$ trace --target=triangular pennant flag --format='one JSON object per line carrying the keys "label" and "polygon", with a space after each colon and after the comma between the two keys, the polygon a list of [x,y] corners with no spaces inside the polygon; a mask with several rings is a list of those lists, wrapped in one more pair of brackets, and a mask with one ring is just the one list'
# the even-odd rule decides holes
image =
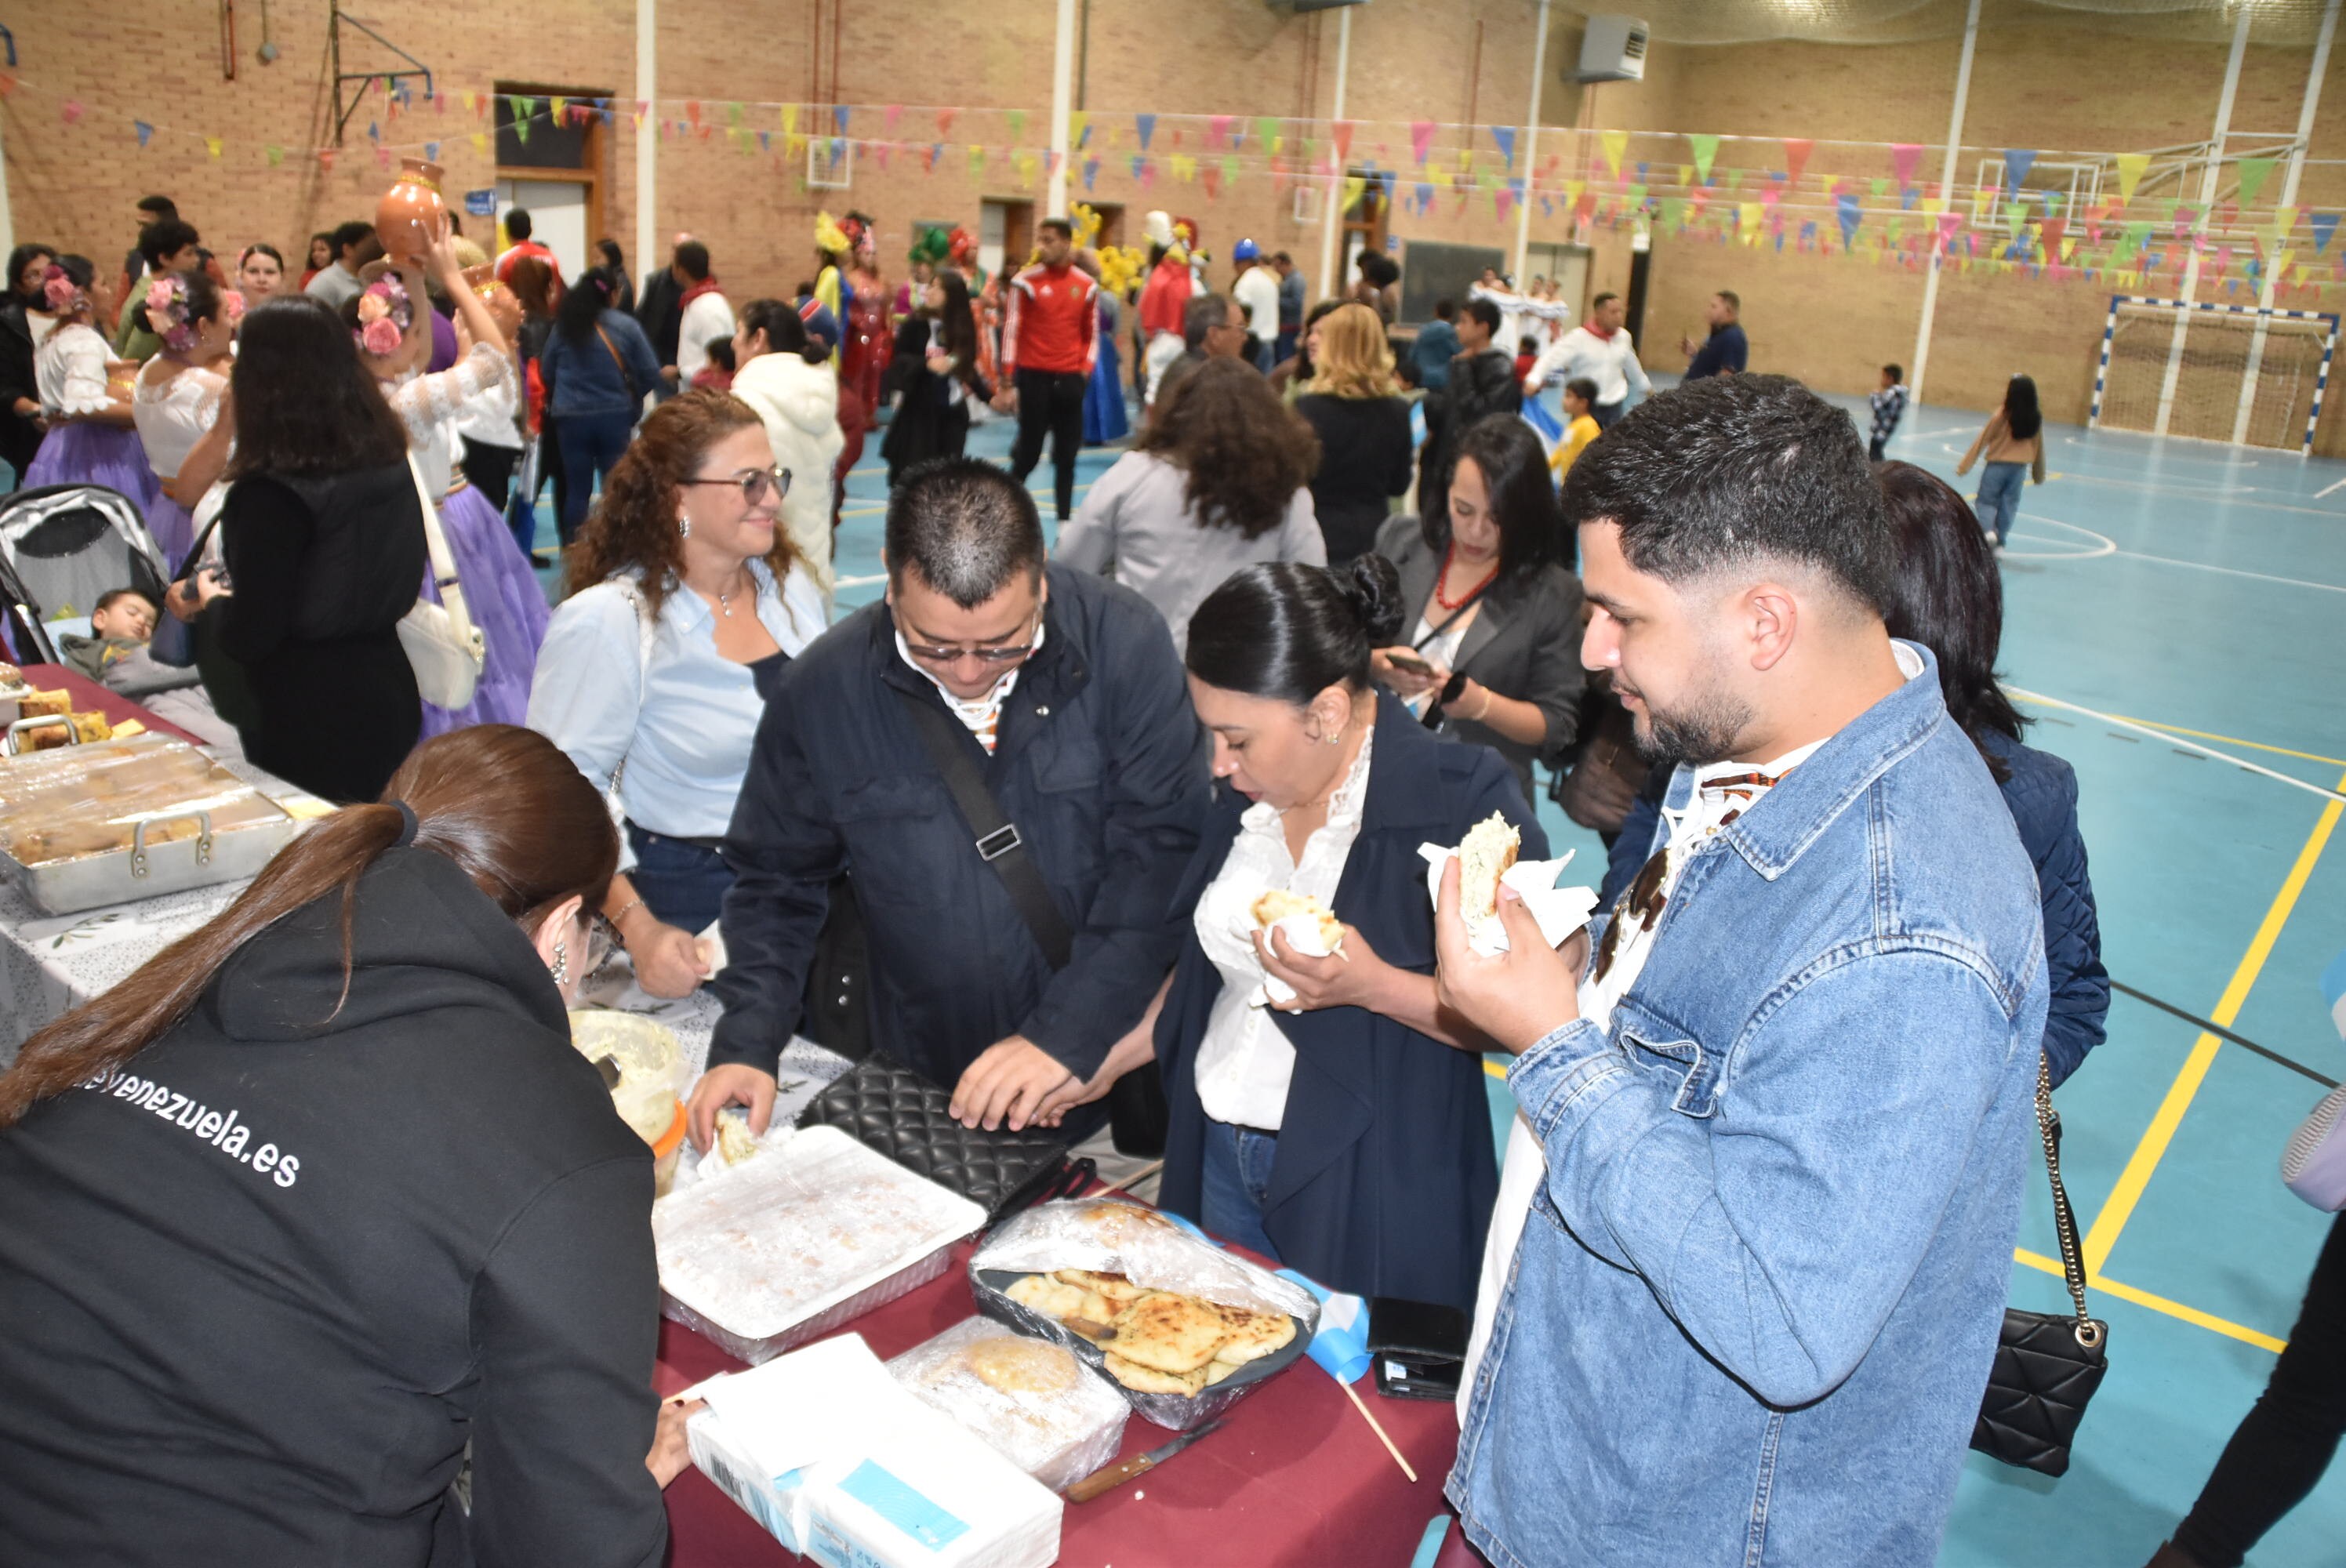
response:
{"label": "triangular pennant flag", "polygon": [[1493,139],[1504,157],[1507,167],[1512,169],[1515,164],[1516,143],[1516,129],[1511,127],[1492,126],[1490,129]]}
{"label": "triangular pennant flag", "polygon": [[1331,131],[1336,158],[1340,162],[1348,158],[1350,148],[1356,123],[1349,120],[1339,120],[1332,123]]}
{"label": "triangular pennant flag", "polygon": [[1093,189],[1100,166],[1100,159],[1096,157],[1086,159],[1083,165],[1083,182],[1087,192]]}
{"label": "triangular pennant flag", "polygon": [[2150,154],[2118,154],[2115,158],[2121,204],[2128,204],[2150,161]]}
{"label": "triangular pennant flag", "polygon": [[850,127],[852,107],[842,105],[833,107],[832,117],[836,132],[842,137]]}
{"label": "triangular pennant flag", "polygon": [[1347,176],[1342,182],[1340,212],[1350,214],[1359,202],[1366,188],[1366,179],[1357,176]]}
{"label": "triangular pennant flag", "polygon": [[2312,212],[2308,215],[2307,222],[2314,240],[2316,255],[2324,254],[2340,223],[2341,214],[2334,212]]}
{"label": "triangular pennant flag", "polygon": [[1894,177],[1902,187],[1912,185],[1923,148],[1920,144],[1893,143],[1890,148]]}
{"label": "triangular pennant flag", "polygon": [[1155,114],[1136,114],[1135,118],[1136,132],[1143,153],[1149,149],[1158,117]]}
{"label": "triangular pennant flag", "polygon": [[883,135],[892,137],[899,119],[903,111],[903,106],[899,104],[890,104],[885,107],[883,113]]}
{"label": "triangular pennant flag", "polygon": [[1271,117],[1258,117],[1254,123],[1256,139],[1265,152],[1275,153],[1279,150],[1281,138],[1279,133],[1280,120]]}
{"label": "triangular pennant flag", "polygon": [[959,112],[958,108],[947,107],[939,109],[936,118],[937,133],[940,139],[949,138],[954,122]]}
{"label": "triangular pennant flag", "polygon": [[2024,184],[2037,155],[2035,149],[2006,148],[2003,152],[2006,187],[2016,195]]}
{"label": "triangular pennant flag", "polygon": [[1796,188],[1814,147],[1813,138],[1785,138],[1782,142],[1786,158],[1786,184],[1788,188]]}
{"label": "triangular pennant flag", "polygon": [[151,138],[154,129],[153,126],[148,122],[134,120],[134,130],[139,148],[147,147]]}
{"label": "triangular pennant flag", "polygon": [[1861,200],[1856,195],[1845,193],[1836,199],[1837,212],[1844,247],[1850,245],[1862,220]]}
{"label": "triangular pennant flag", "polygon": [[549,123],[557,128],[567,125],[569,103],[567,98],[561,96],[556,96],[550,98],[550,109]]}
{"label": "triangular pennant flag", "polygon": [[2240,158],[2237,164],[2239,186],[2239,199],[2242,206],[2252,204],[2274,168],[2276,160],[2270,157]]}
{"label": "triangular pennant flag", "polygon": [[1007,112],[1006,118],[1011,136],[1014,143],[1023,139],[1026,123],[1026,114],[1020,110],[1012,110]]}
{"label": "triangular pennant flag", "polygon": [[970,175],[974,178],[983,175],[986,158],[986,148],[980,144],[970,144],[967,148]]}
{"label": "triangular pennant flag", "polygon": [[1410,131],[1413,159],[1418,166],[1424,166],[1430,154],[1432,141],[1437,124],[1430,120],[1411,121]]}
{"label": "triangular pennant flag", "polygon": [[222,139],[217,137],[207,136],[204,139],[209,156],[215,160],[222,156]]}
{"label": "triangular pennant flag", "polygon": [[316,157],[322,171],[329,174],[332,172],[338,150],[331,148],[317,150]]}
{"label": "triangular pennant flag", "polygon": [[281,166],[284,155],[282,147],[271,144],[263,148],[265,159],[269,167],[275,168]]}
{"label": "triangular pennant flag", "polygon": [[488,149],[488,135],[484,132],[474,132],[469,134],[469,139],[476,152],[485,153]]}
{"label": "triangular pennant flag", "polygon": [[1089,129],[1089,116],[1087,112],[1073,111],[1069,117],[1068,138],[1070,148],[1082,148]]}
{"label": "triangular pennant flag", "polygon": [[1224,114],[1209,116],[1208,139],[1209,148],[1219,149],[1228,141],[1234,117]]}
{"label": "triangular pennant flag", "polygon": [[1202,178],[1209,200],[1218,200],[1221,183],[1221,170],[1218,165],[1207,165],[1202,171]]}
{"label": "triangular pennant flag", "polygon": [[1617,180],[1622,177],[1623,165],[1630,134],[1625,130],[1606,130],[1600,133],[1600,141],[1605,157]]}
{"label": "triangular pennant flag", "polygon": [[1721,138],[1715,135],[1691,135],[1687,137],[1693,153],[1693,164],[1698,178],[1708,183]]}

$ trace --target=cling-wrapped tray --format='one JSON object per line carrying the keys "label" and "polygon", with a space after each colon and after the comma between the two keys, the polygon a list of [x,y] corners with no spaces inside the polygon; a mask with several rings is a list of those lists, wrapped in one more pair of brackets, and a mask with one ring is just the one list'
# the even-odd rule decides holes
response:
{"label": "cling-wrapped tray", "polygon": [[151,734],[76,745],[0,760],[0,843],[11,875],[46,912],[62,914],[252,876],[291,838],[299,824],[283,809],[185,741]]}
{"label": "cling-wrapped tray", "polygon": [[1283,1370],[1306,1353],[1318,1324],[1319,1304],[1310,1292],[1215,1246],[1189,1227],[1146,1206],[1108,1196],[1042,1204],[1004,1223],[977,1248],[969,1264],[973,1293],[982,1313],[1072,1350],[1112,1383],[1132,1407],[1150,1421],[1175,1431],[1189,1431],[1219,1414],[1253,1387]]}
{"label": "cling-wrapped tray", "polygon": [[889,1375],[925,1403],[945,1413],[1045,1486],[1058,1492],[1116,1459],[1130,1407],[1070,1351],[985,1317],[963,1320],[886,1363]]}
{"label": "cling-wrapped tray", "polygon": [[738,1359],[757,1365],[939,1277],[950,1265],[951,1246],[983,1227],[985,1215],[976,1205],[872,1152],[834,1127],[804,1128],[750,1160],[676,1192],[654,1206],[653,1222],[665,1315],[708,1337]]}

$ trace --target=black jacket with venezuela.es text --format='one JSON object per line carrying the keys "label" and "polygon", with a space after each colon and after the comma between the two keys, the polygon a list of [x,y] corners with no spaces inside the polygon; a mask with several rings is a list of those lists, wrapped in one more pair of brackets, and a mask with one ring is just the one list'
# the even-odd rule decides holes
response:
{"label": "black jacket with venezuela.es text", "polygon": [[[667,1537],[660,1495],[645,1464],[658,1412],[650,1384],[658,1315],[649,1151],[616,1115],[594,1069],[569,1046],[561,998],[525,935],[442,855],[394,848],[362,877],[355,903],[353,970],[343,1005],[338,896],[299,910],[243,945],[178,1024],[117,1073],[38,1105],[0,1145],[0,1563],[362,1568],[558,1563],[569,1568],[647,1568],[660,1562]],[[448,1498],[469,1440],[474,1469],[469,1523]]]}

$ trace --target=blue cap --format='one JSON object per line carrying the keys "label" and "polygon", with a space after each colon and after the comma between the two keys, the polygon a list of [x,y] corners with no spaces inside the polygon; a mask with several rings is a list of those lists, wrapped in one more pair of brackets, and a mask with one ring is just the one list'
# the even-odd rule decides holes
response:
{"label": "blue cap", "polygon": [[1242,261],[1258,260],[1260,255],[1260,248],[1254,240],[1249,238],[1239,239],[1233,247],[1231,254],[1233,260]]}

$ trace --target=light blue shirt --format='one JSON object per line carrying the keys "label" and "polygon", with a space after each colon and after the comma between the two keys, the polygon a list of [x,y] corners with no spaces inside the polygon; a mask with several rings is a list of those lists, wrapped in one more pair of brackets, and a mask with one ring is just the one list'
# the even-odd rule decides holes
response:
{"label": "light blue shirt", "polygon": [[[627,820],[655,833],[683,838],[718,838],[727,831],[764,708],[748,666],[725,658],[715,645],[715,614],[699,596],[679,586],[668,593],[658,612],[648,659],[637,608],[621,588],[607,581],[576,593],[555,610],[540,649],[525,722],[556,742],[597,788],[608,790],[615,772]],[[795,564],[779,588],[762,560],[748,563],[758,584],[755,613],[782,652],[795,656],[826,628],[820,592],[801,566]]]}

